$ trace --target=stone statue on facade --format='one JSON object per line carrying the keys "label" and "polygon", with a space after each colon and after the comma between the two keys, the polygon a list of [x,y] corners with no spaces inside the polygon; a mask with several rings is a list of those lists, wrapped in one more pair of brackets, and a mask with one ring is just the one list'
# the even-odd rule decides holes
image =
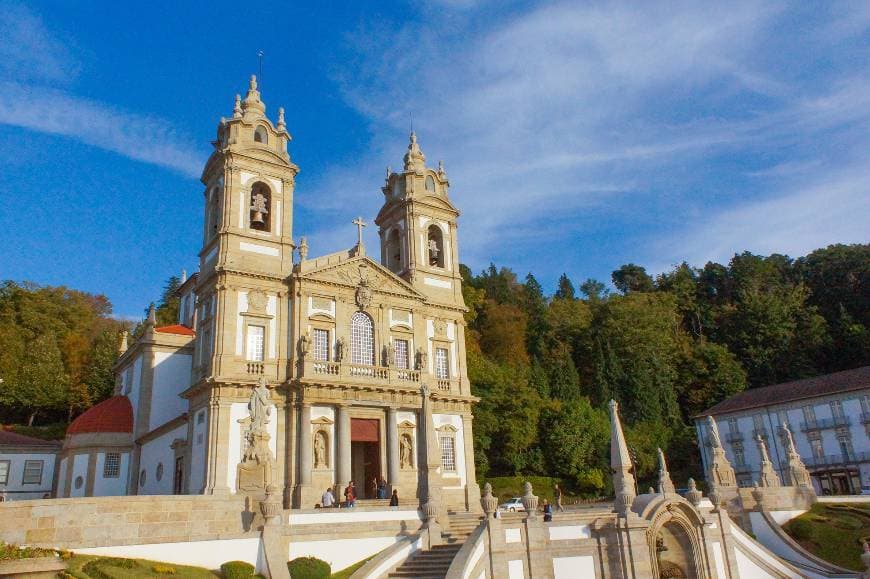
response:
{"label": "stone statue on facade", "polygon": [[812,489],[811,477],[799,454],[796,449],[793,437],[787,423],[782,424],[782,430],[787,456],[787,465],[784,472],[785,483],[793,487]]}
{"label": "stone statue on facade", "polygon": [[396,349],[395,344],[391,342],[386,347],[386,365],[393,368],[396,364]]}
{"label": "stone statue on facade", "polygon": [[400,439],[400,468],[412,468],[413,445],[412,444],[411,437],[407,434],[403,434]]}
{"label": "stone statue on facade", "polygon": [[242,459],[237,468],[237,490],[251,494],[262,494],[273,479],[275,459],[269,446],[270,437],[267,427],[269,423],[271,414],[270,394],[264,377],[260,377],[257,385],[252,391],[248,406],[249,416],[239,421],[245,428],[244,436],[246,445],[243,454]]}
{"label": "stone statue on facade", "polygon": [[300,337],[299,344],[300,352],[303,357],[307,357],[310,351],[311,343],[311,338],[307,332]]}
{"label": "stone statue on facade", "polygon": [[428,356],[426,351],[422,347],[418,347],[416,351],[416,369],[419,371],[425,371],[428,365]]}
{"label": "stone statue on facade", "polygon": [[307,258],[308,252],[308,245],[306,237],[301,237],[299,246],[298,251],[299,252],[300,262],[304,262]]}
{"label": "stone statue on facade", "polygon": [[335,351],[335,360],[338,362],[342,362],[345,357],[346,349],[346,343],[344,337],[340,337],[336,340]]}
{"label": "stone statue on facade", "polygon": [[756,438],[759,454],[761,458],[759,484],[760,487],[778,487],[782,485],[778,475],[775,470],[769,456],[766,444],[762,436],[758,435]]}
{"label": "stone statue on facade", "polygon": [[318,431],[315,435],[314,442],[314,468],[327,468],[326,451],[326,443],[324,434],[322,431]]}

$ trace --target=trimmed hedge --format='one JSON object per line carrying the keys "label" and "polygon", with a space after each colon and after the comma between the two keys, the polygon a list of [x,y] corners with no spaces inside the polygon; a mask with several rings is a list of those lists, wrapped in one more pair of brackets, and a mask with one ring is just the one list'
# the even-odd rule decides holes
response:
{"label": "trimmed hedge", "polygon": [[224,579],[249,579],[255,577],[255,567],[247,562],[241,561],[228,561],[230,562],[223,563],[220,568]]}
{"label": "trimmed hedge", "polygon": [[328,563],[314,557],[300,557],[288,562],[288,570],[290,571],[291,579],[329,579],[331,576],[331,568]]}

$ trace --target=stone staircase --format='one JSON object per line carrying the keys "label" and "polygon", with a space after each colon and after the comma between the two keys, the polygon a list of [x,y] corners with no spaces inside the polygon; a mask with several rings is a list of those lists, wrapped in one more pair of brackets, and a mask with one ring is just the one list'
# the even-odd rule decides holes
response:
{"label": "stone staircase", "polygon": [[442,531],[442,539],[443,543],[428,550],[416,552],[387,576],[391,578],[420,579],[444,579],[451,564],[456,555],[470,535],[480,524],[483,517],[473,513],[457,513],[451,512],[448,519],[449,523],[446,529]]}

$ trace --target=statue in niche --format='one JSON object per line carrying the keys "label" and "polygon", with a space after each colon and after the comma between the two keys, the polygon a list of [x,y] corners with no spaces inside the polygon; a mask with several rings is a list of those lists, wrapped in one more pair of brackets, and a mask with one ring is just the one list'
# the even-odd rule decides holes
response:
{"label": "statue in niche", "polygon": [[413,468],[413,444],[409,434],[403,434],[400,438],[400,468]]}
{"label": "statue in niche", "polygon": [[437,265],[439,260],[439,256],[440,250],[436,239],[430,238],[428,241],[428,245],[430,261],[430,265]]}
{"label": "statue in niche", "polygon": [[396,351],[395,344],[391,342],[386,347],[386,360],[387,366],[392,367],[396,366]]}
{"label": "statue in niche", "polygon": [[336,350],[335,355],[335,360],[338,362],[342,362],[345,356],[346,349],[346,345],[345,341],[343,337],[339,337],[336,341],[336,345],[335,346]]}
{"label": "statue in niche", "polygon": [[427,359],[428,361],[427,353],[422,347],[418,347],[416,351],[416,369],[420,371],[424,371],[427,366]]}
{"label": "statue in niche", "polygon": [[315,434],[314,443],[314,468],[327,468],[326,447],[326,437],[324,431],[319,431]]}

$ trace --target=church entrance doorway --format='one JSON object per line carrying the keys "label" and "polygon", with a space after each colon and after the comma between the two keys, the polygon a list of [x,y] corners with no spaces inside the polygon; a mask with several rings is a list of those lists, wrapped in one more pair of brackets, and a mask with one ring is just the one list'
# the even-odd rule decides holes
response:
{"label": "church entrance doorway", "polygon": [[382,477],[381,466],[380,421],[376,419],[357,419],[351,418],[351,472],[357,491],[358,498],[365,499],[376,499],[377,486],[376,481]]}

